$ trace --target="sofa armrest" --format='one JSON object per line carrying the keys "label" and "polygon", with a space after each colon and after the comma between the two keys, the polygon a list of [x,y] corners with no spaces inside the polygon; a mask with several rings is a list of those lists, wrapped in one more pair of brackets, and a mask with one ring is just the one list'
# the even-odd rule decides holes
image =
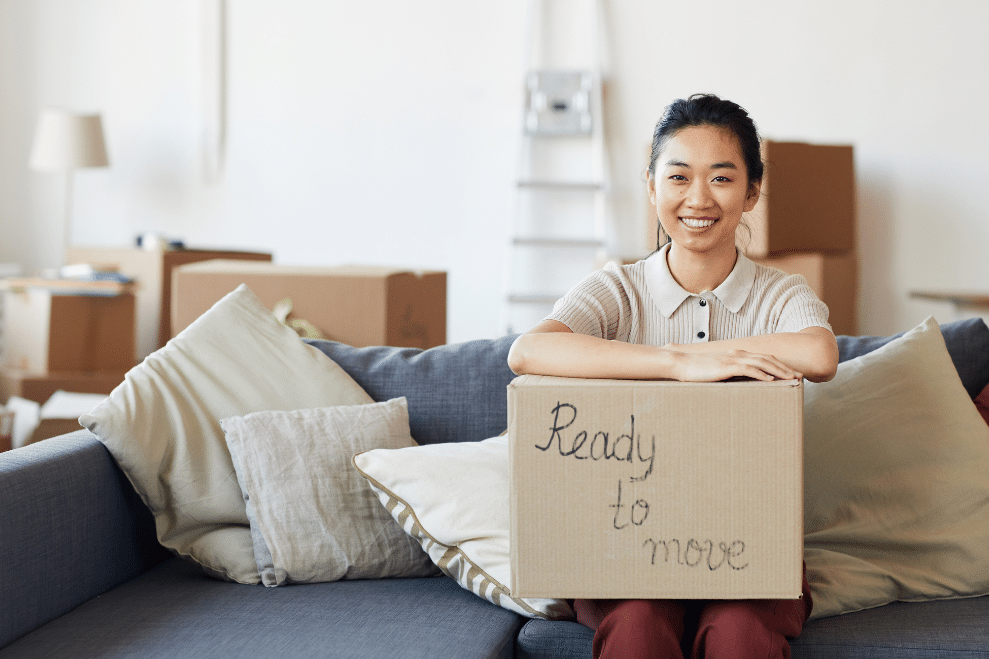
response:
{"label": "sofa armrest", "polygon": [[152,517],[102,444],[89,431],[80,431],[0,454],[0,592],[0,647],[66,613],[77,606],[150,568],[168,555],[156,542]]}

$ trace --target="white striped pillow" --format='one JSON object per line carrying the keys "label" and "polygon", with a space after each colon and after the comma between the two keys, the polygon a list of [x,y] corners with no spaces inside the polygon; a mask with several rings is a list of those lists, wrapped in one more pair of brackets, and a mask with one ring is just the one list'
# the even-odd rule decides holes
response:
{"label": "white striped pillow", "polygon": [[509,481],[508,438],[504,435],[479,442],[436,444],[397,449],[376,449],[355,455],[354,463],[391,515],[408,534],[417,540],[435,564],[464,588],[497,605],[527,617],[566,618],[574,616],[569,606],[564,600],[511,597],[508,585],[510,581],[509,543]]}

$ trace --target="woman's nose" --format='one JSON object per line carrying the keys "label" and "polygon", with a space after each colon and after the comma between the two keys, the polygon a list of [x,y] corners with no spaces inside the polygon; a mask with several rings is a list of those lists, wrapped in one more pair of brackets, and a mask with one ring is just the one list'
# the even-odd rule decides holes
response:
{"label": "woman's nose", "polygon": [[694,180],[691,184],[687,192],[686,200],[687,204],[693,207],[705,207],[709,204],[711,197],[706,181],[700,180]]}

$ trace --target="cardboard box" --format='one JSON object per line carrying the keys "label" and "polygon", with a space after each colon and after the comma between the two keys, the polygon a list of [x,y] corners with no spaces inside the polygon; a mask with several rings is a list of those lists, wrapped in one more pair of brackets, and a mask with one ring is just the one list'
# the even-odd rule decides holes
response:
{"label": "cardboard box", "polygon": [[126,371],[80,372],[27,373],[18,369],[0,368],[0,402],[6,402],[12,396],[18,396],[42,404],[49,400],[55,392],[60,390],[77,393],[108,394],[125,379]]}
{"label": "cardboard box", "polygon": [[14,417],[13,411],[7,410],[0,406],[0,452],[6,451],[12,449],[12,441]]}
{"label": "cardboard box", "polygon": [[741,229],[741,243],[748,255],[754,257],[766,257],[797,252],[851,251],[855,246],[855,191],[853,147],[821,145],[763,140],[763,159],[766,165],[761,198],[755,209],[742,217],[751,230],[751,240],[746,240],[745,230]]}
{"label": "cardboard box", "polygon": [[508,388],[511,484],[511,591],[514,596],[573,598],[675,598],[679,599],[798,598],[801,593],[803,548],[802,463],[803,386],[801,381],[695,383],[574,379],[525,375],[513,381]]}
{"label": "cardboard box", "polygon": [[446,272],[419,272],[383,267],[360,266],[322,267],[295,267],[270,264],[219,260],[182,266],[173,271],[173,333],[178,333],[239,285],[244,282],[270,310],[281,300],[291,299],[293,311],[292,317],[306,320],[331,339],[357,347],[380,345],[426,348],[444,344],[446,340]]}
{"label": "cardboard box", "polygon": [[811,288],[829,308],[829,321],[835,333],[853,336],[858,335],[857,326],[857,259],[854,251],[841,253],[817,253],[795,254],[766,259],[756,258],[756,262],[794,274],[801,274],[806,278]]}
{"label": "cardboard box", "polygon": [[32,286],[22,289],[4,290],[4,351],[0,365],[34,373],[57,371],[87,372],[128,370],[135,364],[134,351],[135,296],[131,293],[108,296],[58,293],[45,288]]}
{"label": "cardboard box", "polygon": [[67,254],[67,264],[85,263],[115,267],[123,274],[136,280],[138,284],[136,295],[136,360],[140,361],[164,345],[172,335],[171,326],[171,273],[174,268],[184,264],[215,259],[271,261],[272,255],[267,253],[215,250],[185,249],[177,250],[151,250],[127,247],[69,247]]}

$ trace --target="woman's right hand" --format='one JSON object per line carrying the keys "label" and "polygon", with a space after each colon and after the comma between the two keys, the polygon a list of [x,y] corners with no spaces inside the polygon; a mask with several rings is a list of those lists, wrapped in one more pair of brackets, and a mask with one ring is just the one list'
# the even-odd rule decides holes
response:
{"label": "woman's right hand", "polygon": [[763,381],[801,379],[802,374],[792,369],[774,356],[748,352],[743,350],[733,349],[723,352],[689,352],[680,350],[681,346],[669,344],[662,348],[675,353],[674,368],[674,378],[680,381],[707,382],[721,381],[734,377],[747,377]]}

